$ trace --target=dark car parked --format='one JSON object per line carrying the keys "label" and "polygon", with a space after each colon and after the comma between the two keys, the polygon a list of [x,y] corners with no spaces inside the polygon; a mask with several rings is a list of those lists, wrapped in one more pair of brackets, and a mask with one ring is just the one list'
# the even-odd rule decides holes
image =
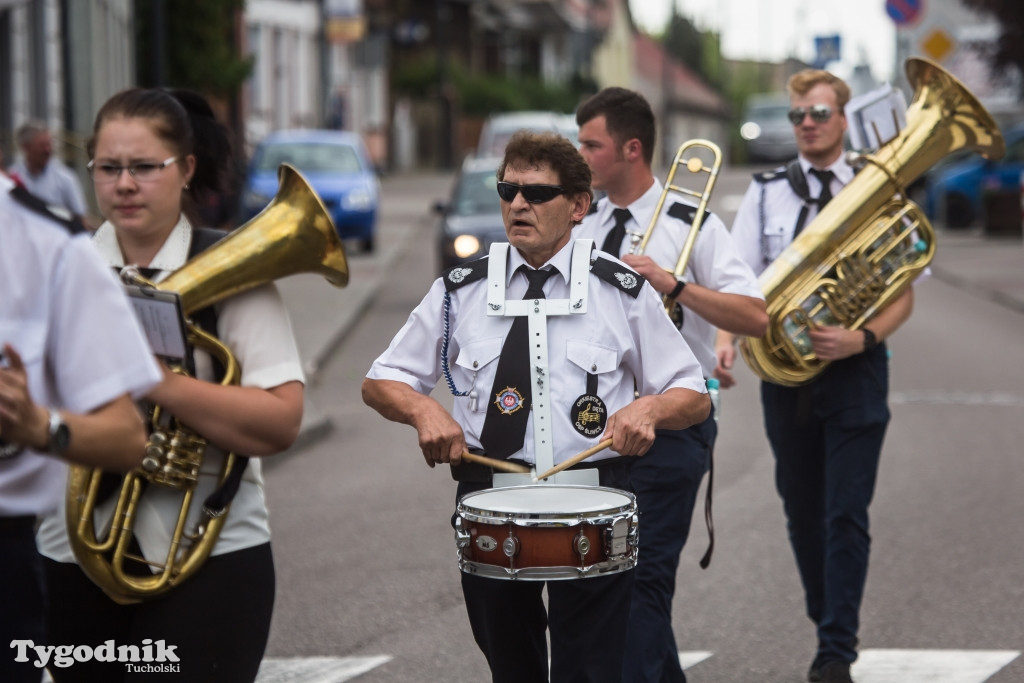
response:
{"label": "dark car parked", "polygon": [[1024,171],[1024,124],[1004,130],[1006,152],[1002,159],[990,161],[973,152],[963,151],[949,157],[936,165],[923,177],[924,207],[928,216],[950,228],[966,228],[983,218],[985,196],[1019,192]]}

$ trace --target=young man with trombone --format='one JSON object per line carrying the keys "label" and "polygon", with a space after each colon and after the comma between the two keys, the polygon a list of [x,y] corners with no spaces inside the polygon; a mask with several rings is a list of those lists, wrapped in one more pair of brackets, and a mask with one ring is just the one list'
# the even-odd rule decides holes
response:
{"label": "young man with trombone", "polygon": [[[590,170],[574,146],[559,134],[519,132],[510,140],[498,173],[497,188],[509,243],[494,244],[488,257],[452,269],[439,278],[382,355],[374,362],[363,385],[364,401],[388,419],[415,427],[427,465],[452,464],[460,502],[493,486],[490,471],[480,465],[481,453],[500,470],[511,464],[535,466],[542,481],[548,473],[540,465],[546,458],[561,466],[597,446],[598,452],[571,473],[574,490],[629,489],[627,456],[646,453],[658,428],[678,429],[706,420],[710,406],[697,360],[677,336],[652,289],[634,271],[594,250],[589,240],[572,240],[572,228],[586,215],[592,199]],[[465,571],[462,586],[474,638],[486,657],[495,682],[536,683],[549,681],[546,630],[551,638],[550,680],[619,683],[633,571],[556,577],[564,580],[513,580]],[[429,394],[442,376],[455,397],[451,414]],[[519,541],[507,534],[486,540],[516,559]],[[501,379],[521,350],[525,366],[520,379]],[[528,322],[529,341],[509,345],[518,327],[513,320]],[[486,539],[480,535],[471,544],[483,548]],[[542,591],[546,585],[550,607],[545,609]]]}
{"label": "young man with trombone", "polygon": [[[704,379],[710,378],[716,363],[714,344],[716,326],[746,335],[762,335],[767,325],[764,300],[751,269],[741,260],[722,221],[705,209],[720,164],[720,154],[713,144],[697,140],[679,149],[665,189],[652,173],[656,121],[648,102],[639,94],[623,88],[605,88],[578,108],[580,151],[593,172],[593,188],[607,193],[574,234],[586,237],[642,274],[661,295],[680,332],[674,343],[689,346],[699,359]],[[688,536],[692,515],[702,478],[711,465],[711,455],[718,428],[713,415],[683,430],[659,429],[648,455],[632,464],[631,481],[637,496],[641,521],[640,548],[628,628],[626,655],[622,676],[623,682],[685,681],[672,628],[671,609],[679,557]],[[674,181],[677,170],[704,174],[702,190],[687,190]],[[699,159],[688,164],[681,156],[700,148],[715,155],[711,168]]]}

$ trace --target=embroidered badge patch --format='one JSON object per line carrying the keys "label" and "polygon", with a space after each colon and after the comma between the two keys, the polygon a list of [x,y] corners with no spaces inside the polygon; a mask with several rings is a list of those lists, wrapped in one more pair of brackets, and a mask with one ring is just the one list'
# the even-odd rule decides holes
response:
{"label": "embroidered badge patch", "polygon": [[629,290],[635,288],[638,284],[638,280],[634,274],[626,272],[616,272],[615,277],[624,289]]}
{"label": "embroidered badge patch", "polygon": [[571,410],[571,416],[575,429],[584,436],[592,438],[600,434],[604,431],[607,421],[607,412],[603,401],[595,395],[583,394],[575,402]]}
{"label": "embroidered badge patch", "polygon": [[496,400],[493,402],[502,414],[511,414],[523,407],[524,398],[516,389],[511,387],[507,387],[496,394]]}
{"label": "embroidered badge patch", "polygon": [[470,268],[453,268],[448,275],[448,279],[455,284],[461,283],[465,278],[474,271]]}

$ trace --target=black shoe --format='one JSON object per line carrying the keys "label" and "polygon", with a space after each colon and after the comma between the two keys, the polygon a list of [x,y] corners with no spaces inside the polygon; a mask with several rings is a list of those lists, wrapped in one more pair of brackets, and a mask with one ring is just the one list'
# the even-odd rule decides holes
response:
{"label": "black shoe", "polygon": [[850,672],[850,666],[849,662],[833,661],[823,665],[820,670],[820,676],[817,680],[823,683],[853,683]]}

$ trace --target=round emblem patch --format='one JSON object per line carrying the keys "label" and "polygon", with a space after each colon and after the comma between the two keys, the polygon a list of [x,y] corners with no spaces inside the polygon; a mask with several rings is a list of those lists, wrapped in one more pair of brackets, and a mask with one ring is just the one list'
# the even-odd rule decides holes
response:
{"label": "round emblem patch", "polygon": [[511,387],[507,387],[496,394],[496,400],[493,402],[502,414],[511,414],[522,408],[524,399],[517,389]]}
{"label": "round emblem patch", "polygon": [[583,394],[575,401],[571,410],[571,416],[575,429],[584,436],[592,438],[600,434],[604,431],[607,421],[607,412],[603,401],[595,395]]}

